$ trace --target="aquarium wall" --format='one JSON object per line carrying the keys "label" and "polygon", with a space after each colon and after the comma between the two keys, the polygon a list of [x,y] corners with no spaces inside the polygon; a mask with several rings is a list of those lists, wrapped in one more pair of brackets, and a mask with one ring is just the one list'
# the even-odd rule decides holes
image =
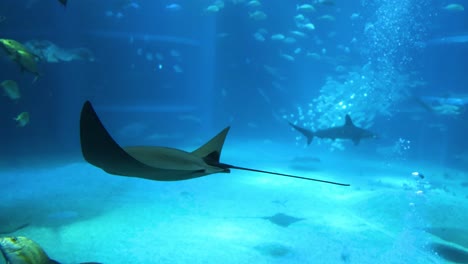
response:
{"label": "aquarium wall", "polygon": [[468,175],[468,74],[468,30],[467,1],[391,0],[157,0],[1,0],[0,5],[0,184],[3,188],[0,210],[0,264],[45,263],[234,263],[468,263]]}

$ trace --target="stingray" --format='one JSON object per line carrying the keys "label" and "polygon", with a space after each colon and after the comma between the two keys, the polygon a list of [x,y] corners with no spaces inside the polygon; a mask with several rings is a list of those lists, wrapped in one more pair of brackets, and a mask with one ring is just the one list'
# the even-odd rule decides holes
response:
{"label": "stingray", "polygon": [[222,149],[229,127],[227,127],[206,143],[194,151],[190,152],[178,149],[168,147],[150,146],[137,146],[121,147],[111,136],[103,125],[90,102],[86,101],[82,108],[80,119],[80,143],[83,156],[86,161],[110,174],[122,176],[134,177],[160,181],[175,181],[191,179],[217,173],[229,173],[231,169],[235,169],[276,175],[319,182],[344,186],[349,186],[349,184],[335,182],[292,175],[250,168],[241,167],[220,162],[220,157]]}

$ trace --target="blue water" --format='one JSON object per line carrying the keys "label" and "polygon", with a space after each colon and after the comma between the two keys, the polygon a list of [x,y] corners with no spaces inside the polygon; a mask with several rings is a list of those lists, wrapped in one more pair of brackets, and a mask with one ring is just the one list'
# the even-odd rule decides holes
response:
{"label": "blue water", "polygon": [[[22,96],[15,102],[7,96],[0,97],[0,171],[3,200],[0,209],[0,231],[14,230],[14,235],[26,235],[39,242],[54,259],[66,262],[99,261],[105,263],[312,263],[385,263],[468,263],[467,246],[452,236],[441,238],[424,231],[433,227],[460,229],[468,234],[465,224],[468,220],[468,144],[467,99],[468,18],[466,10],[447,10],[445,2],[405,0],[321,1],[244,0],[163,1],[137,0],[79,1],[69,0],[66,7],[54,0],[0,1],[0,38],[15,40],[33,48],[38,59],[38,80],[0,49],[0,81],[15,80]],[[247,172],[234,171],[228,175],[215,174],[200,179],[170,183],[112,176],[83,161],[79,139],[79,117],[81,108],[86,99],[91,101],[110,134],[121,145],[152,145],[194,150],[226,126],[231,126],[221,161],[237,165],[350,183],[352,187],[339,187]],[[314,139],[308,147],[306,139],[289,126],[290,122],[313,131],[344,125],[345,114],[350,114],[354,124],[378,134],[378,139],[364,139],[356,146],[349,140]],[[272,224],[261,217],[282,213],[304,219],[286,228]],[[27,126],[19,127],[13,118],[25,110],[31,115]],[[432,246],[436,242],[454,246],[458,251],[451,254]],[[301,4],[313,4],[315,11],[300,10]],[[415,171],[421,171],[426,178],[419,180],[410,175]],[[254,11],[264,12],[267,18],[255,17]],[[40,47],[38,41],[46,41],[54,46]],[[467,0],[459,0],[457,4],[468,8]]]}

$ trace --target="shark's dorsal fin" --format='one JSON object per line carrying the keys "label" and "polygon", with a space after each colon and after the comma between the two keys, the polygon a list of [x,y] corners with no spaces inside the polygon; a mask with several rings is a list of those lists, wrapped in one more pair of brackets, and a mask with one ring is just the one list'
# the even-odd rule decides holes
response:
{"label": "shark's dorsal fin", "polygon": [[354,125],[349,115],[347,114],[345,117],[345,126],[354,126]]}
{"label": "shark's dorsal fin", "polygon": [[227,127],[224,129],[206,143],[191,153],[201,158],[203,158],[208,159],[209,163],[213,162],[214,163],[219,163],[219,161],[224,142],[230,127]]}

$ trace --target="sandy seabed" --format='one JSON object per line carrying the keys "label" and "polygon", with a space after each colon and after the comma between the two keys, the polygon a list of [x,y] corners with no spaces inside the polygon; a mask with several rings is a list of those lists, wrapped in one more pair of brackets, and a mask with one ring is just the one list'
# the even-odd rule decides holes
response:
{"label": "sandy seabed", "polygon": [[[26,236],[41,244],[50,257],[62,263],[76,263],[90,261],[106,263],[304,263],[449,263],[432,250],[431,243],[438,242],[461,247],[449,238],[437,236],[425,231],[429,228],[455,228],[466,231],[468,222],[467,177],[464,172],[420,163],[416,165],[408,162],[393,163],[340,155],[327,155],[316,160],[307,149],[301,154],[283,151],[280,156],[264,148],[249,154],[231,149],[223,153],[222,161],[242,166],[248,166],[309,177],[350,183],[352,187],[343,187],[244,171],[234,171],[229,174],[217,174],[180,182],[160,182],[110,175],[84,162],[77,162],[51,168],[21,168],[1,171],[2,193],[0,208],[0,224],[4,231],[24,224],[28,226],[9,234]],[[267,219],[279,213],[301,219],[286,226]],[[419,179],[411,175],[412,170],[425,170],[425,179]]]}

